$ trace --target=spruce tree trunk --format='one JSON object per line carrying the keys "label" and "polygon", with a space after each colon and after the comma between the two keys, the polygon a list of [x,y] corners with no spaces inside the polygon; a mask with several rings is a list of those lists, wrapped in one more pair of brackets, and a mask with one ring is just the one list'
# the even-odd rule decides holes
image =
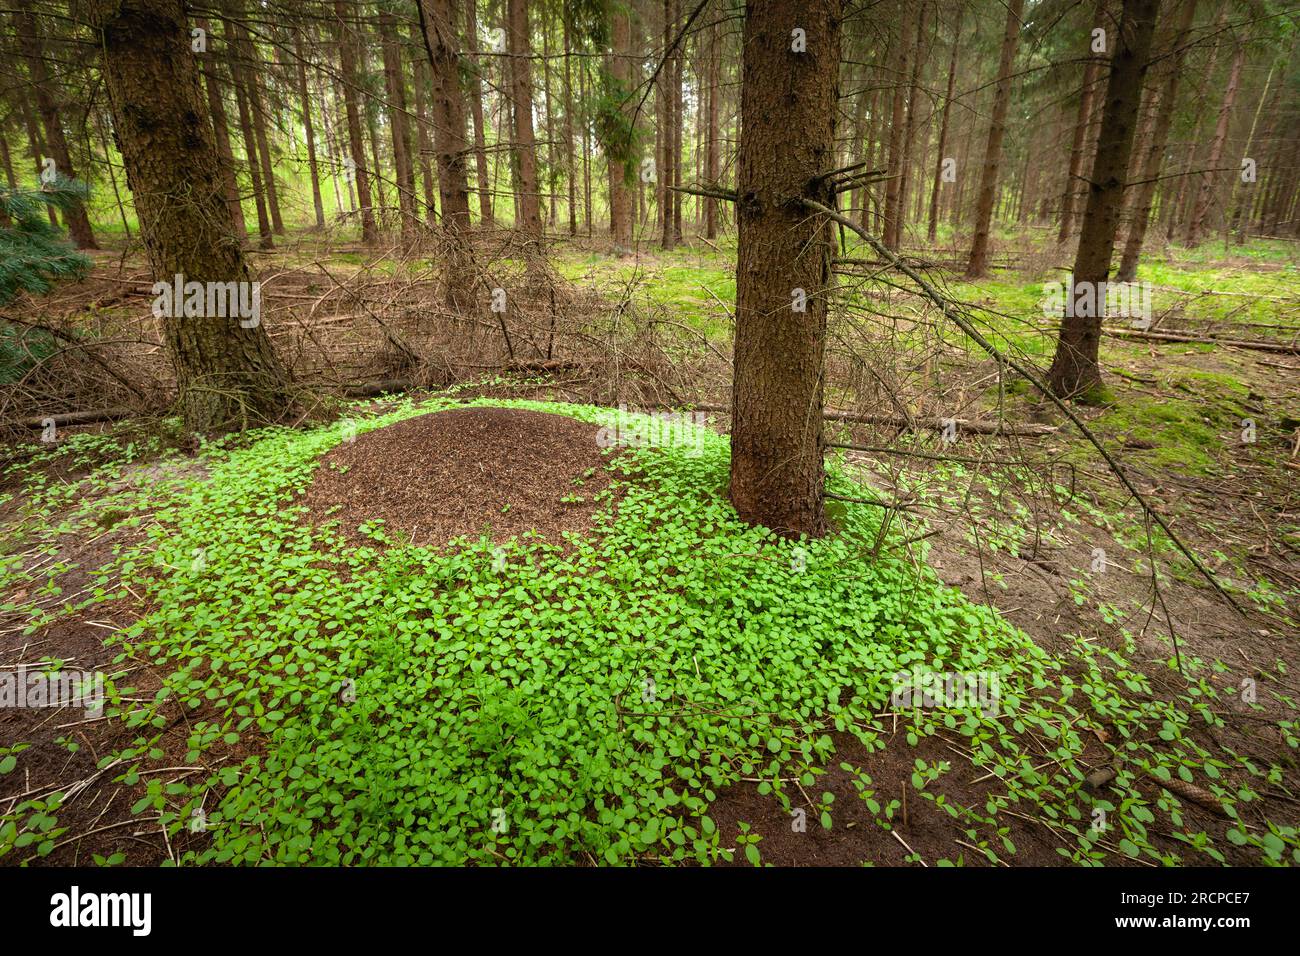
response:
{"label": "spruce tree trunk", "polygon": [[988,270],[989,243],[1002,154],[1002,142],[1004,137],[1012,83],[1012,72],[1020,31],[1024,0],[1009,0],[992,115],[981,176],[976,212],[974,238],[966,271],[966,278],[977,278],[986,275]]}
{"label": "spruce tree trunk", "polygon": [[[1104,284],[1108,281],[1146,70],[1148,65],[1160,0],[1125,0],[1106,90],[1105,105],[1073,272],[1074,288],[1069,292],[1074,314],[1064,317],[1048,381],[1055,395],[1094,403],[1104,397],[1098,354],[1104,311]],[[1084,297],[1092,294],[1094,309],[1083,308]]]}
{"label": "spruce tree trunk", "polygon": [[[741,518],[789,537],[824,533],[822,435],[827,296],[831,282],[832,228],[802,205],[804,198],[832,205],[831,189],[819,175],[830,172],[835,162],[834,123],[837,103],[842,0],[808,0],[797,8],[755,0],[747,3],[744,27],[737,215],[739,224],[730,498]],[[806,52],[792,51],[792,29],[806,31]]]}
{"label": "spruce tree trunk", "polygon": [[1171,58],[1165,67],[1166,73],[1159,94],[1160,106],[1141,170],[1136,194],[1133,198],[1133,213],[1116,277],[1119,282],[1135,281],[1142,249],[1149,225],[1152,205],[1159,182],[1171,127],[1177,104],[1177,98],[1186,48],[1198,0],[1183,0],[1181,14],[1171,48]]}
{"label": "spruce tree trunk", "polygon": [[[708,91],[706,149],[706,177],[710,187],[717,188],[720,171],[719,138],[719,94],[721,66],[721,45],[719,24],[715,21],[710,30],[708,58]],[[708,196],[705,200],[705,237],[712,240],[717,238],[718,215],[718,200]]]}
{"label": "spruce tree trunk", "polygon": [[[683,101],[683,69],[685,36],[673,56],[672,85],[673,108],[672,117],[672,183],[676,189],[672,192],[671,201],[673,228],[673,235],[675,242],[683,242],[682,219],[682,204],[684,196],[680,189],[682,185],[683,121],[684,108]],[[680,0],[673,0],[673,19],[675,24],[680,18]]]}
{"label": "spruce tree trunk", "polygon": [[305,58],[303,52],[301,28],[293,30],[301,113],[305,132],[305,142],[308,159],[316,229],[324,228],[324,216],[319,174],[315,135],[308,89]]}
{"label": "spruce tree trunk", "polygon": [[[200,56],[199,62],[206,92],[208,106],[212,119],[219,166],[227,203],[230,208],[236,232],[242,243],[248,236],[235,169],[234,156],[230,141],[228,120],[215,63]],[[207,20],[200,19],[196,22],[211,38],[212,32]]]}
{"label": "spruce tree trunk", "polygon": [[469,151],[465,135],[466,122],[465,107],[460,85],[460,59],[456,30],[455,7],[451,0],[420,0],[419,9],[421,26],[433,79],[432,117],[443,225],[449,238],[450,246],[445,287],[448,307],[453,313],[468,309],[471,300],[468,285],[462,278],[469,273],[468,235],[471,225],[466,157]]}
{"label": "spruce tree trunk", "polygon": [[[189,29],[180,0],[86,0],[82,9],[95,34],[95,46],[102,51],[102,72],[114,118],[114,134],[133,196],[144,244],[156,280],[171,282],[178,273],[186,281],[251,282],[222,185],[212,128],[207,119],[197,65],[189,45]],[[179,410],[189,431],[204,432],[278,419],[291,404],[288,380],[262,324],[246,328],[238,319],[217,317],[162,317],[163,339],[176,367]]]}
{"label": "spruce tree trunk", "polygon": [[238,49],[243,56],[236,59],[250,107],[254,134],[261,165],[261,176],[264,186],[267,205],[274,235],[285,235],[285,230],[278,200],[278,191],[275,179],[274,163],[269,140],[265,107],[259,77],[261,62],[255,47],[242,23],[233,20]]}
{"label": "spruce tree trunk", "polygon": [[[29,0],[20,0],[19,11],[15,16],[21,48],[27,61],[32,90],[45,132],[45,144],[56,164],[58,173],[70,179],[77,178],[62,125],[56,95],[46,66],[42,38]],[[77,203],[64,213],[69,233],[77,248],[85,250],[99,249],[84,204]]]}
{"label": "spruce tree trunk", "polygon": [[[632,226],[632,195],[626,183],[627,171],[623,162],[607,158],[610,201],[610,227],[613,249],[616,254],[625,255],[631,251],[633,231]],[[630,94],[632,72],[630,24],[627,12],[615,6],[612,10],[611,34],[612,38],[612,51],[609,69],[615,79],[620,83],[624,94]]]}
{"label": "spruce tree trunk", "polygon": [[1229,75],[1204,171],[1202,172],[1196,200],[1189,223],[1187,245],[1192,248],[1199,244],[1206,232],[1210,213],[1215,199],[1216,183],[1221,177],[1217,170],[1221,162],[1245,57],[1246,47],[1245,42],[1239,42],[1231,65]]}
{"label": "spruce tree trunk", "polygon": [[413,166],[409,150],[408,122],[400,51],[398,45],[395,19],[389,11],[381,9],[378,22],[390,130],[402,237],[408,242],[414,239],[419,221],[415,207]]}
{"label": "spruce tree trunk", "polygon": [[577,236],[576,174],[573,118],[574,106],[571,71],[571,33],[569,12],[566,8],[562,13],[564,52],[564,118],[565,160],[568,194],[569,235]]}
{"label": "spruce tree trunk", "polygon": [[485,131],[482,94],[481,63],[479,56],[477,32],[478,28],[474,0],[466,0],[467,27],[465,32],[471,77],[470,105],[474,128],[475,156],[481,226],[490,227],[494,223],[491,186],[489,176],[485,143]]}
{"label": "spruce tree trunk", "polygon": [[[1073,233],[1077,198],[1081,194],[1080,186],[1085,156],[1085,141],[1092,115],[1093,103],[1101,66],[1100,54],[1091,53],[1091,35],[1089,35],[1089,59],[1084,70],[1079,108],[1074,128],[1066,182],[1062,200],[1058,242],[1066,243]],[[1097,25],[1103,24],[1105,17],[1105,0],[1100,0],[1092,22]]]}
{"label": "spruce tree trunk", "polygon": [[884,222],[883,242],[888,249],[897,251],[899,243],[900,190],[902,182],[902,162],[903,140],[906,121],[906,90],[903,80],[908,71],[908,47],[905,28],[909,6],[907,0],[900,0],[898,11],[898,36],[893,43],[895,50],[891,75],[893,87],[891,116],[888,145],[888,178],[885,185]]}
{"label": "spruce tree trunk", "polygon": [[931,193],[928,222],[927,240],[932,244],[936,242],[940,192],[952,103],[954,92],[962,23],[964,19],[964,10],[959,13],[954,30],[952,48],[945,97],[938,141],[938,154],[935,166],[935,175]]}
{"label": "spruce tree trunk", "polygon": [[520,198],[520,215],[516,226],[528,235],[539,238],[543,235],[535,139],[532,116],[531,45],[527,0],[507,0],[507,40],[510,57],[511,97],[513,105],[514,159],[519,180]]}
{"label": "spruce tree trunk", "polygon": [[[255,138],[248,101],[240,72],[236,69],[232,69],[240,127],[259,228],[259,248],[266,250],[274,247],[271,223],[267,210]],[[231,38],[231,24],[227,21],[222,21],[227,39]]]}
{"label": "spruce tree trunk", "polygon": [[[435,180],[432,157],[434,153],[430,131],[431,127],[428,102],[432,97],[433,83],[426,53],[416,57],[415,64],[416,150],[420,171],[425,220],[431,226],[437,226],[437,205],[435,198]],[[423,34],[417,22],[410,25],[409,39],[417,49],[424,49]]]}
{"label": "spruce tree trunk", "polygon": [[672,72],[667,52],[672,41],[673,17],[673,0],[664,0],[662,7],[664,62],[661,67],[656,87],[657,101],[657,121],[658,183],[659,223],[661,231],[661,247],[668,252],[675,248],[676,234],[673,228],[671,205],[673,195],[671,187],[674,183],[672,142],[673,116],[675,98],[672,92]]}
{"label": "spruce tree trunk", "polygon": [[364,147],[358,101],[358,83],[356,41],[353,29],[346,19],[347,6],[344,0],[334,0],[334,14],[338,22],[340,65],[349,139],[350,155],[353,165],[350,181],[355,183],[362,227],[362,242],[368,246],[377,241],[378,235],[371,203],[370,181]]}

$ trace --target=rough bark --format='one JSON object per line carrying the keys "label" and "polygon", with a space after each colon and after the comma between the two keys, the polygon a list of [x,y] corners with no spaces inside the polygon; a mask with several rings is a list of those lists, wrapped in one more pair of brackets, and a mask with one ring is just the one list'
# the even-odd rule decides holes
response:
{"label": "rough bark", "polygon": [[[1098,298],[1108,279],[1144,82],[1160,0],[1125,0],[1105,95],[1105,104],[1089,186],[1089,193],[1072,273],[1074,287],[1069,293],[1076,314],[1064,317],[1047,382],[1058,397],[1094,401],[1102,397],[1102,379],[1098,357],[1104,302],[1090,310],[1079,307],[1084,296],[1091,292]],[[1092,311],[1093,315],[1078,315],[1082,311]]]}
{"label": "rough bark", "polygon": [[[114,132],[133,197],[152,271],[158,280],[169,281],[178,273],[187,281],[247,282],[251,279],[224,195],[212,129],[206,118],[198,68],[190,49],[188,27],[180,0],[86,0],[81,11],[95,33],[95,46],[102,51],[102,71],[114,117]],[[228,317],[162,318],[163,339],[176,367],[179,408],[188,429],[203,432],[278,418],[290,403],[288,380],[261,323],[249,328]]]}
{"label": "rough bark", "polygon": [[[831,282],[832,228],[800,204],[804,199],[833,204],[830,188],[818,175],[829,172],[835,161],[835,134],[842,0],[807,0],[796,12],[777,4],[752,0],[747,5],[742,49],[741,134],[738,162],[738,250],[730,498],[741,518],[789,537],[824,533],[822,440],[826,295]],[[792,52],[791,31],[796,27],[806,30],[806,52]]]}

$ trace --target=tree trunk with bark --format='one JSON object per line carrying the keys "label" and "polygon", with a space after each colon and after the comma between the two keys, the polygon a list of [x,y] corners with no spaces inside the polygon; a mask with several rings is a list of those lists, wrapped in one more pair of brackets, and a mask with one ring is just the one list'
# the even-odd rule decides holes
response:
{"label": "tree trunk with bark", "polygon": [[[61,119],[57,97],[46,66],[43,40],[33,12],[30,0],[21,0],[15,19],[19,30],[20,45],[27,61],[32,90],[45,132],[45,144],[55,162],[59,174],[70,179],[77,178]],[[78,202],[64,213],[69,233],[77,248],[92,250],[98,248],[85,206]]]}
{"label": "tree trunk with bark", "polygon": [[303,50],[301,29],[295,29],[293,33],[294,39],[300,109],[305,131],[305,144],[307,152],[316,228],[321,230],[325,223],[320,183],[315,134],[307,81],[306,62]]}
{"label": "tree trunk with bark", "polygon": [[469,99],[474,129],[474,149],[481,225],[491,227],[494,221],[491,184],[489,177],[485,141],[485,132],[482,91],[482,62],[479,56],[475,0],[467,0],[465,5],[467,21],[465,34],[470,72],[471,91]]}
{"label": "tree trunk with bark", "polygon": [[514,161],[519,178],[520,200],[519,228],[528,235],[540,238],[544,232],[541,217],[538,171],[532,113],[531,44],[527,0],[507,0],[507,39],[511,65],[511,97],[513,105]]}
{"label": "tree trunk with bark", "polygon": [[1117,232],[1145,76],[1147,70],[1160,0],[1125,0],[1105,95],[1106,99],[1072,277],[1073,287],[1068,291],[1069,307],[1062,323],[1048,382],[1056,396],[1096,403],[1105,397],[1098,355],[1105,306],[1105,289]]}
{"label": "tree trunk with bark", "polygon": [[[95,46],[102,51],[102,71],[114,117],[114,133],[134,200],[144,243],[155,278],[170,284],[178,274],[186,281],[249,283],[251,279],[224,194],[211,125],[206,121],[204,99],[181,0],[86,0],[81,10],[95,33]],[[202,432],[278,419],[291,404],[288,378],[260,321],[251,325],[236,318],[189,316],[161,318],[164,342],[176,366],[179,408],[188,430]]]}
{"label": "tree trunk with bark", "polygon": [[[824,177],[835,164],[834,124],[837,104],[842,0],[808,0],[796,9],[754,0],[747,4],[742,48],[741,135],[738,162],[738,250],[730,498],[741,518],[789,537],[824,534],[822,437],[825,340],[834,234],[828,223],[801,204],[806,198],[829,206],[835,201]],[[805,30],[806,51],[792,50],[792,29]]]}
{"label": "tree trunk with bark", "polygon": [[378,235],[371,202],[370,179],[367,167],[358,102],[358,82],[356,40],[353,30],[347,19],[347,6],[344,0],[334,0],[334,11],[337,22],[341,77],[347,121],[351,164],[348,180],[355,185],[362,228],[362,242],[369,246],[377,241]]}
{"label": "tree trunk with bark", "polygon": [[1135,281],[1142,249],[1150,220],[1151,209],[1159,182],[1172,123],[1176,110],[1178,89],[1180,84],[1186,44],[1189,37],[1198,0],[1183,0],[1181,14],[1171,46],[1171,58],[1164,68],[1166,72],[1158,96],[1160,105],[1139,177],[1136,194],[1133,198],[1133,211],[1116,280],[1120,282]]}
{"label": "tree trunk with bark", "polygon": [[927,236],[928,242],[932,244],[936,242],[940,192],[941,188],[952,103],[954,94],[962,23],[964,19],[964,8],[958,15],[954,31],[947,83],[937,149],[938,153],[930,201]]}
{"label": "tree trunk with bark", "polygon": [[1199,189],[1188,227],[1187,246],[1192,247],[1198,246],[1207,231],[1208,219],[1215,200],[1216,186],[1221,177],[1218,168],[1221,161],[1240,81],[1246,50],[1246,42],[1239,42],[1230,68],[1229,75],[1204,171],[1201,175]]}
{"label": "tree trunk with bark", "polygon": [[1024,0],[1009,0],[992,115],[981,176],[976,212],[974,238],[966,271],[966,278],[978,278],[987,274],[992,217],[997,191],[1003,141],[1011,91],[1013,66],[1019,39]]}

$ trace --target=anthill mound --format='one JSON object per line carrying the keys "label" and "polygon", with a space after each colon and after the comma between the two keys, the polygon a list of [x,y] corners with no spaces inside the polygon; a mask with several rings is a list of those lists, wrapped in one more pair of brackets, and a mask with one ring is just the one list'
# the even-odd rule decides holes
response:
{"label": "anthill mound", "polygon": [[597,442],[597,427],[560,415],[508,408],[474,407],[426,414],[366,433],[339,445],[323,456],[303,497],[314,524],[339,519],[341,533],[351,544],[375,545],[374,539],[358,531],[360,525],[381,519],[392,541],[439,548],[456,537],[489,534],[497,543],[535,529],[553,543],[562,544],[561,532],[587,530],[599,505],[591,499],[610,483],[607,461]]}

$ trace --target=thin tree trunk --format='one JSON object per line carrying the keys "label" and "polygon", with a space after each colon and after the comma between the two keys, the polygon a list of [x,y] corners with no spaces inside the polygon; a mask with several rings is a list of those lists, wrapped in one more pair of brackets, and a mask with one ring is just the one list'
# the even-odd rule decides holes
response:
{"label": "thin tree trunk", "polygon": [[278,191],[275,179],[274,163],[270,147],[266,110],[260,88],[259,75],[261,62],[257,55],[256,49],[242,23],[233,21],[238,50],[242,51],[243,61],[236,60],[239,72],[243,75],[245,91],[251,111],[257,151],[260,158],[262,178],[273,231],[277,235],[285,235],[285,230],[278,200]]}
{"label": "thin tree trunk", "polygon": [[[1067,295],[1070,307],[1063,320],[1048,383],[1057,396],[1095,403],[1104,397],[1098,351],[1105,306],[1105,289],[1117,232],[1135,130],[1160,0],[1124,0],[1122,16],[1110,69],[1103,114],[1079,244],[1072,273],[1072,286]],[[1084,305],[1090,297],[1094,308]]]}
{"label": "thin tree trunk", "polygon": [[518,175],[521,201],[518,227],[528,235],[540,238],[543,234],[535,140],[532,117],[531,42],[527,0],[507,0],[507,38],[511,64],[511,96],[513,105],[514,131],[513,155]]}
{"label": "thin tree trunk", "polygon": [[370,182],[362,135],[361,121],[357,98],[358,73],[357,68],[356,40],[352,28],[346,21],[347,5],[343,0],[334,0],[334,13],[338,23],[341,78],[346,111],[352,167],[350,181],[355,183],[361,220],[363,244],[370,245],[377,241],[378,235],[371,203]]}
{"label": "thin tree trunk", "polygon": [[[719,109],[721,62],[721,40],[719,23],[715,20],[710,30],[708,61],[708,108],[706,151],[706,177],[711,188],[717,188],[720,174],[719,135]],[[717,238],[718,217],[718,199],[708,196],[705,200],[705,237],[712,240]]]}
{"label": "thin tree trunk", "polygon": [[[45,131],[45,144],[56,164],[58,173],[70,179],[77,177],[62,125],[54,89],[45,64],[43,42],[32,8],[30,0],[20,0],[18,13],[15,18],[18,28],[20,44],[27,61],[32,90]],[[85,205],[77,202],[64,212],[69,233],[77,248],[85,250],[98,249]]]}
{"label": "thin tree trunk", "polygon": [[319,175],[315,135],[307,82],[306,63],[303,51],[301,27],[293,31],[300,101],[300,109],[304,126],[316,228],[322,229],[325,222]]}
{"label": "thin tree trunk", "polygon": [[[1096,87],[1099,80],[1102,61],[1097,54],[1091,51],[1092,38],[1089,34],[1089,57],[1084,70],[1079,108],[1075,124],[1064,193],[1062,197],[1060,228],[1057,242],[1066,243],[1073,233],[1077,198],[1080,194],[1079,182],[1083,174],[1086,135],[1091,121]],[[1099,1],[1092,23],[1101,24],[1105,17],[1105,0]]]}
{"label": "thin tree trunk", "polygon": [[909,85],[907,113],[904,132],[898,194],[897,222],[895,228],[896,247],[902,243],[905,232],[914,141],[919,122],[916,116],[919,106],[921,73],[924,59],[924,38],[929,10],[929,5],[922,0],[917,25],[912,57],[912,70]]}
{"label": "thin tree trunk", "polygon": [[1171,47],[1171,58],[1165,66],[1164,82],[1158,95],[1160,106],[1156,113],[1156,120],[1141,169],[1136,194],[1133,198],[1133,212],[1116,278],[1120,282],[1131,282],[1136,279],[1138,266],[1150,219],[1151,210],[1161,173],[1169,135],[1176,110],[1178,89],[1180,84],[1186,45],[1194,19],[1197,0],[1183,0],[1181,13]]}
{"label": "thin tree trunk", "polygon": [[[242,242],[247,239],[247,231],[236,174],[234,157],[229,134],[229,125],[215,62],[200,56],[198,60],[205,87],[207,101],[213,124],[214,139],[225,196],[230,209],[236,232]],[[196,24],[210,36],[211,32],[210,24],[204,19],[198,19]]]}
{"label": "thin tree trunk", "polygon": [[659,168],[657,172],[659,187],[658,193],[659,223],[661,231],[661,247],[670,252],[676,245],[676,233],[673,227],[672,203],[674,179],[673,170],[673,112],[675,105],[675,98],[672,92],[672,72],[668,55],[673,36],[674,0],[664,0],[662,7],[663,31],[663,55],[665,59],[661,67],[657,85],[657,113],[656,134]]}
{"label": "thin tree trunk", "polygon": [[[248,171],[254,199],[259,229],[259,248],[266,250],[274,247],[271,222],[268,214],[258,157],[255,137],[248,100],[241,72],[232,68],[238,113],[245,154],[245,161]],[[231,36],[231,24],[227,21],[223,23],[227,38]]]}
{"label": "thin tree trunk", "polygon": [[481,225],[491,227],[494,221],[491,183],[489,177],[485,141],[485,131],[482,94],[481,61],[479,56],[475,0],[466,0],[465,6],[467,19],[467,25],[465,33],[471,79],[470,106],[474,129],[476,171]]}
{"label": "thin tree trunk", "polygon": [[907,89],[904,78],[908,75],[908,45],[905,34],[905,28],[910,7],[908,0],[900,0],[898,10],[898,35],[893,44],[896,50],[890,77],[893,85],[892,104],[888,151],[888,178],[886,182],[883,243],[892,251],[897,250],[900,242],[899,220],[900,214],[900,194],[902,182],[902,158],[906,116]]}
{"label": "thin tree trunk", "polygon": [[415,203],[413,166],[409,151],[406,104],[400,51],[398,45],[395,19],[391,13],[381,8],[377,21],[379,33],[396,182],[401,235],[408,242],[414,239],[418,220]]}
{"label": "thin tree trunk", "polygon": [[936,243],[940,193],[951,110],[954,93],[962,24],[964,20],[964,8],[959,12],[954,30],[951,55],[937,150],[938,154],[935,166],[935,174],[931,193],[927,237],[930,244]]}
{"label": "thin tree trunk", "polygon": [[991,122],[982,170],[976,213],[974,238],[966,271],[966,278],[976,278],[987,275],[991,227],[1001,161],[1002,143],[1004,137],[1012,83],[1012,72],[1020,31],[1024,0],[1009,0]]}
{"label": "thin tree trunk", "polygon": [[[431,124],[429,115],[428,102],[432,94],[433,82],[426,54],[415,57],[416,150],[418,154],[425,221],[431,226],[437,225],[437,203],[435,199],[435,178],[433,170],[433,159],[434,151],[430,134]],[[417,23],[411,25],[409,38],[416,47],[423,48],[423,34]]]}
{"label": "thin tree trunk", "polygon": [[[672,94],[673,100],[672,127],[672,163],[673,185],[678,188],[673,191],[671,199],[674,238],[677,243],[683,241],[682,220],[682,210],[683,194],[679,189],[683,184],[682,176],[683,132],[684,123],[683,78],[684,45],[687,40],[683,37],[672,59]],[[673,0],[673,19],[675,24],[680,18],[680,0]]]}
{"label": "thin tree trunk", "polygon": [[564,116],[565,164],[568,192],[569,236],[577,236],[576,177],[573,119],[574,105],[571,72],[571,44],[570,13],[566,6],[562,11],[564,54]]}
{"label": "thin tree trunk", "polygon": [[[632,226],[631,193],[626,184],[627,172],[625,162],[607,157],[610,199],[610,223],[612,245],[615,253],[622,256],[630,253],[632,245]],[[630,24],[627,12],[615,6],[612,12],[612,50],[610,70],[623,95],[630,94],[632,70]]]}
{"label": "thin tree trunk", "polygon": [[1246,43],[1239,41],[1231,66],[1223,100],[1219,111],[1205,170],[1201,174],[1200,187],[1189,225],[1187,243],[1189,247],[1196,247],[1205,235],[1209,215],[1215,199],[1216,181],[1220,179],[1218,168],[1221,161],[1239,85],[1246,52]]}

